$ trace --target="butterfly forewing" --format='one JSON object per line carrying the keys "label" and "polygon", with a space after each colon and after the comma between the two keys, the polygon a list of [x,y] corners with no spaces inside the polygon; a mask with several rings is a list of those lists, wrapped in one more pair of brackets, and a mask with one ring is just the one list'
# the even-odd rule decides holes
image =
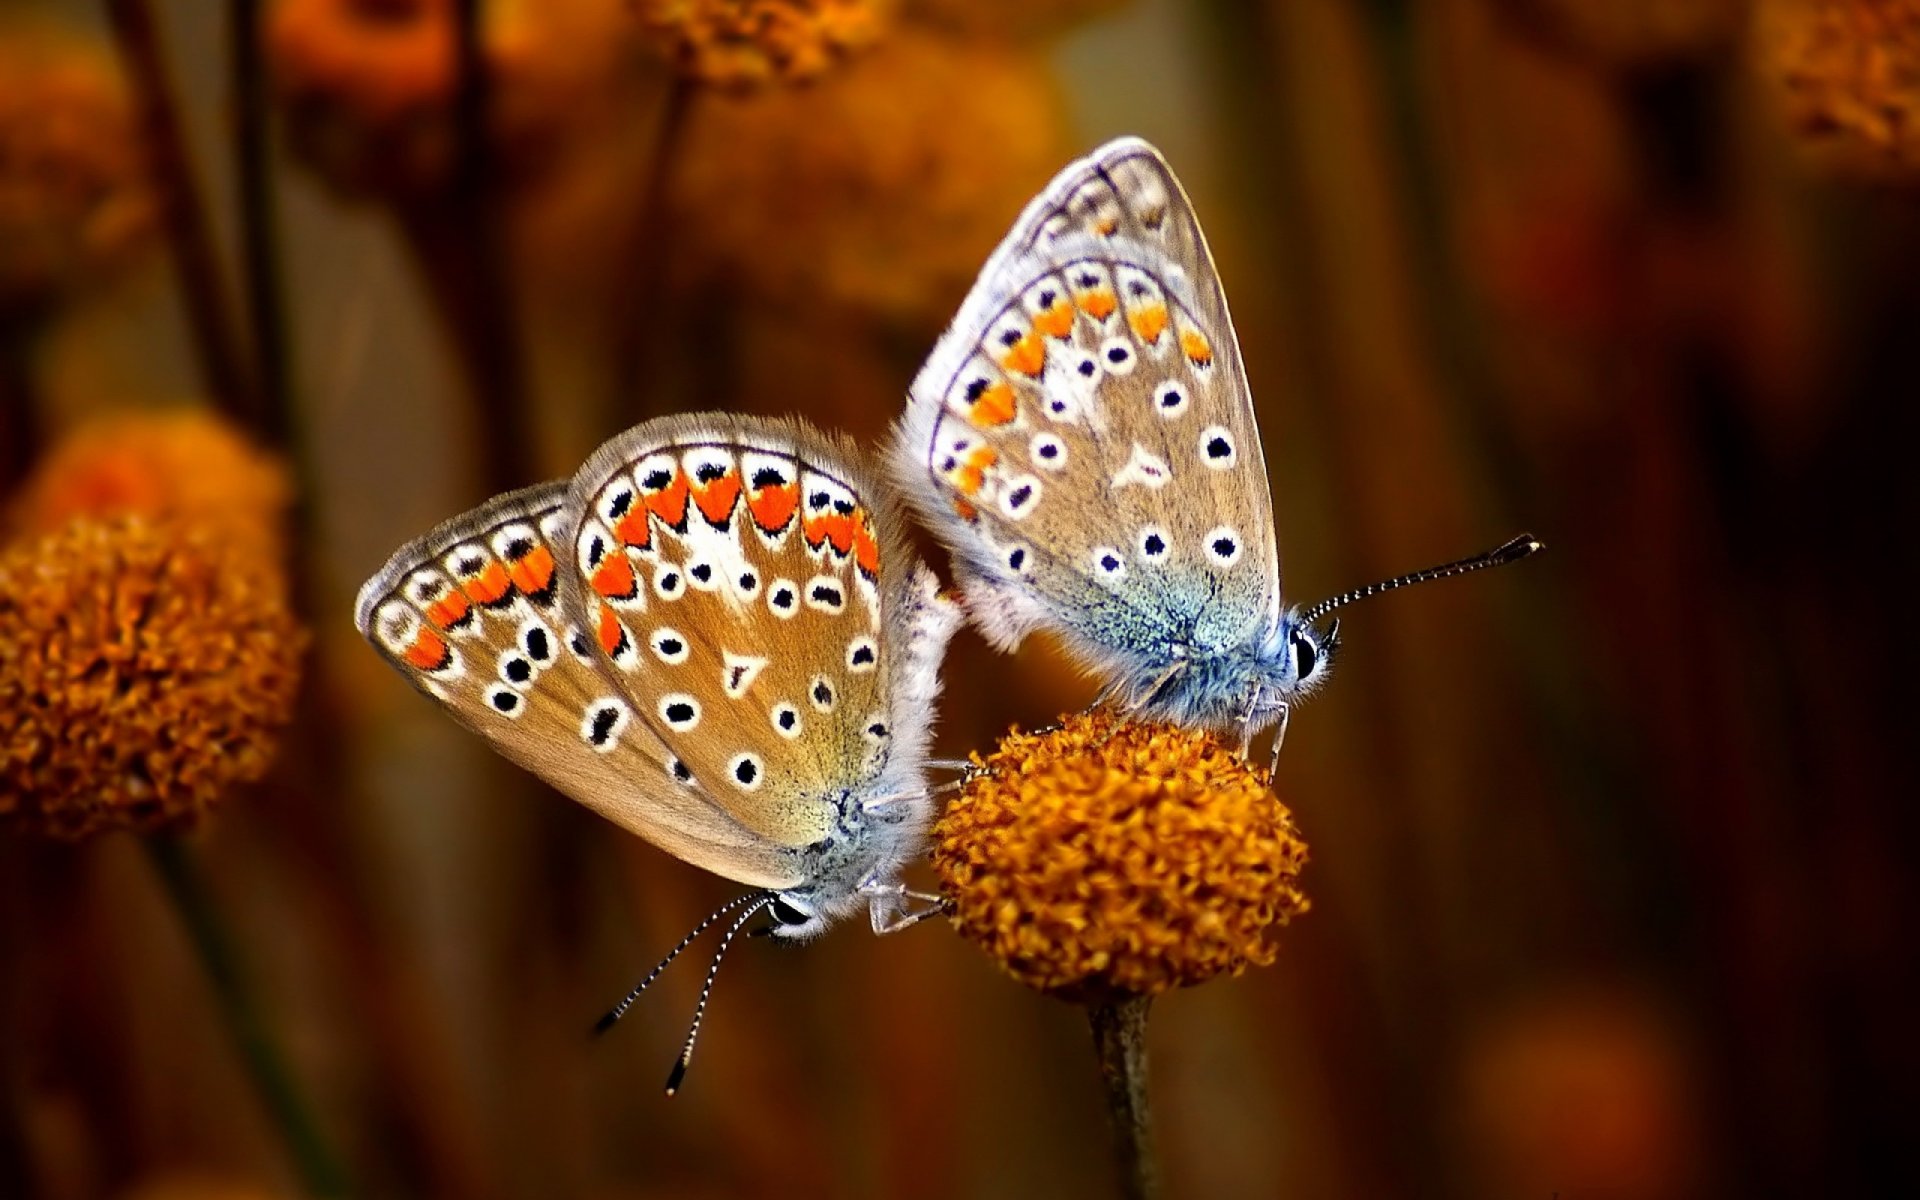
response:
{"label": "butterfly forewing", "polygon": [[1056,624],[1102,652],[1141,653],[1173,646],[1206,648],[1245,644],[1279,609],[1278,569],[1263,456],[1226,302],[1191,206],[1161,157],[1147,144],[1128,138],[1065,170],[1028,209],[991,260],[955,322],[917,379],[896,446],[896,466],[921,512],[958,552],[982,625],[1005,646],[1037,623]]}
{"label": "butterfly forewing", "polygon": [[574,478],[570,560],[581,581],[593,651],[636,715],[666,746],[668,774],[693,780],[737,821],[772,842],[796,848],[817,842],[833,831],[846,792],[878,777],[894,743],[887,684],[894,666],[882,627],[888,604],[904,603],[898,586],[882,587],[883,567],[896,583],[915,577],[903,548],[882,542],[882,502],[857,472],[848,448],[794,424],[703,416],[652,422],[606,444]]}
{"label": "butterfly forewing", "polygon": [[358,628],[398,670],[511,759],[586,806],[688,861],[750,884],[780,888],[799,881],[789,860],[696,790],[667,783],[670,750],[632,710],[630,701],[595,651],[563,558],[566,486],[556,483],[505,495],[404,546],[362,589],[355,614]]}

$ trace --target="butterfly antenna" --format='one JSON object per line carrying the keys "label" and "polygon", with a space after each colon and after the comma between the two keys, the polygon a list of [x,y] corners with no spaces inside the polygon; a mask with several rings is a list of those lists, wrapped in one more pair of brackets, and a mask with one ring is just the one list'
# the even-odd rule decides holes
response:
{"label": "butterfly antenna", "polygon": [[1543,549],[1545,544],[1529,534],[1522,534],[1494,549],[1472,557],[1415,572],[1363,587],[1319,602],[1300,615],[1299,623],[1310,626],[1329,612],[1359,600],[1408,586],[1447,578],[1519,561]]}
{"label": "butterfly antenna", "polygon": [[736,919],[723,936],[711,964],[697,1002],[695,1012],[682,1050],[666,1082],[665,1093],[670,1097],[676,1094],[687,1072],[695,1044],[716,979],[718,971],[731,943],[744,925],[760,910],[773,902],[774,893],[764,893]]}
{"label": "butterfly antenna", "polygon": [[723,905],[700,922],[615,1006],[596,1023],[594,1030],[596,1036],[603,1034],[622,1018],[642,994],[681,953],[709,928],[730,911],[750,901],[770,902],[773,893],[757,892],[738,897]]}

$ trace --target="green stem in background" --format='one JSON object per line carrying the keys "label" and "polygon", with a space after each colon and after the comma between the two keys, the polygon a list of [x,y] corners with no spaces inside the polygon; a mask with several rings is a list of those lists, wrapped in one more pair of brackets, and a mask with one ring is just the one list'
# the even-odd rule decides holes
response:
{"label": "green stem in background", "polygon": [[349,1194],[345,1171],[324,1141],[247,988],[245,974],[228,931],[185,843],[174,836],[158,835],[143,839],[153,862],[202,962],[225,1022],[263,1104],[282,1137],[306,1192],[324,1198]]}
{"label": "green stem in background", "polygon": [[1088,1013],[1115,1142],[1115,1155],[1124,1197],[1128,1200],[1146,1200],[1159,1194],[1158,1170],[1153,1150],[1147,1086],[1146,1028],[1152,998],[1134,995],[1125,999],[1089,1003]]}
{"label": "green stem in background", "polygon": [[249,362],[236,330],[203,195],[191,159],[165,64],[165,55],[148,0],[107,0],[106,8],[123,64],[134,90],[157,187],[161,190],[166,230],[199,363],[216,404],[248,428],[262,429],[262,401],[253,383]]}

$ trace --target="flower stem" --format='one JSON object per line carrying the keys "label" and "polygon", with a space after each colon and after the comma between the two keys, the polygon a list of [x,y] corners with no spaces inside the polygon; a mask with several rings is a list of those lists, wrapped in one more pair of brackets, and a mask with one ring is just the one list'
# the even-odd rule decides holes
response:
{"label": "flower stem", "polygon": [[1159,1193],[1158,1171],[1152,1147],[1150,1112],[1147,1095],[1146,1029],[1151,996],[1131,996],[1123,999],[1089,1003],[1088,1013],[1114,1135],[1116,1162],[1121,1177],[1122,1195],[1129,1200],[1147,1200]]}
{"label": "flower stem", "polygon": [[162,835],[144,839],[156,868],[201,960],[228,1028],[263,1103],[282,1136],[305,1191],[315,1197],[343,1196],[349,1193],[345,1173],[321,1135],[246,986],[244,972],[228,932],[187,847],[179,838]]}

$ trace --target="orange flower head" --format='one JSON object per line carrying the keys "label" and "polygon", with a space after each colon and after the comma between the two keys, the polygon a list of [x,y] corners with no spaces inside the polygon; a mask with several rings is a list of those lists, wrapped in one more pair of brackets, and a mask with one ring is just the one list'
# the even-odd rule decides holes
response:
{"label": "orange flower head", "polygon": [[733,86],[804,82],[825,74],[848,55],[877,41],[886,27],[892,6],[891,0],[637,0],[641,21],[685,76],[708,83]]}
{"label": "orange flower head", "polygon": [[1761,0],[1754,18],[1752,50],[1758,70],[1769,82],[1786,123],[1807,155],[1843,174],[1905,182],[1920,177],[1920,0]]}
{"label": "orange flower head", "polygon": [[130,263],[154,242],[159,211],[135,117],[122,82],[110,59],[100,49],[44,29],[10,24],[0,28],[0,320],[36,316],[57,299]]}
{"label": "orange flower head", "polygon": [[935,824],[933,859],[958,930],[1022,983],[1065,998],[1080,1000],[1159,993],[1273,962],[1278,950],[1270,932],[1309,908],[1297,882],[1307,854],[1287,811],[1258,773],[1208,735],[1165,724],[1121,723],[1101,713],[1076,715],[1051,732],[1008,735]]}
{"label": "orange flower head", "polygon": [[986,42],[958,42],[903,28],[883,43],[806,89],[698,95],[687,112],[682,148],[669,189],[678,284],[697,296],[709,291],[807,321],[848,329],[854,316],[917,341],[938,331],[1009,224],[1066,153],[1063,107],[1046,62],[1037,52]]}
{"label": "orange flower head", "polygon": [[283,525],[292,490],[284,463],[258,449],[228,423],[202,409],[158,413],[129,412],[98,418],[65,437],[38,465],[11,509],[11,523],[20,533],[37,535],[53,532],[75,517],[136,513],[152,518],[182,518],[211,528],[269,564],[283,560]]}
{"label": "orange flower head", "polygon": [[16,542],[0,555],[0,824],[28,833],[70,840],[117,827],[146,831],[192,825],[235,785],[261,779],[273,759],[278,732],[291,717],[306,637],[287,607],[287,584],[242,550],[192,524],[127,517],[75,520],[57,533]]}

